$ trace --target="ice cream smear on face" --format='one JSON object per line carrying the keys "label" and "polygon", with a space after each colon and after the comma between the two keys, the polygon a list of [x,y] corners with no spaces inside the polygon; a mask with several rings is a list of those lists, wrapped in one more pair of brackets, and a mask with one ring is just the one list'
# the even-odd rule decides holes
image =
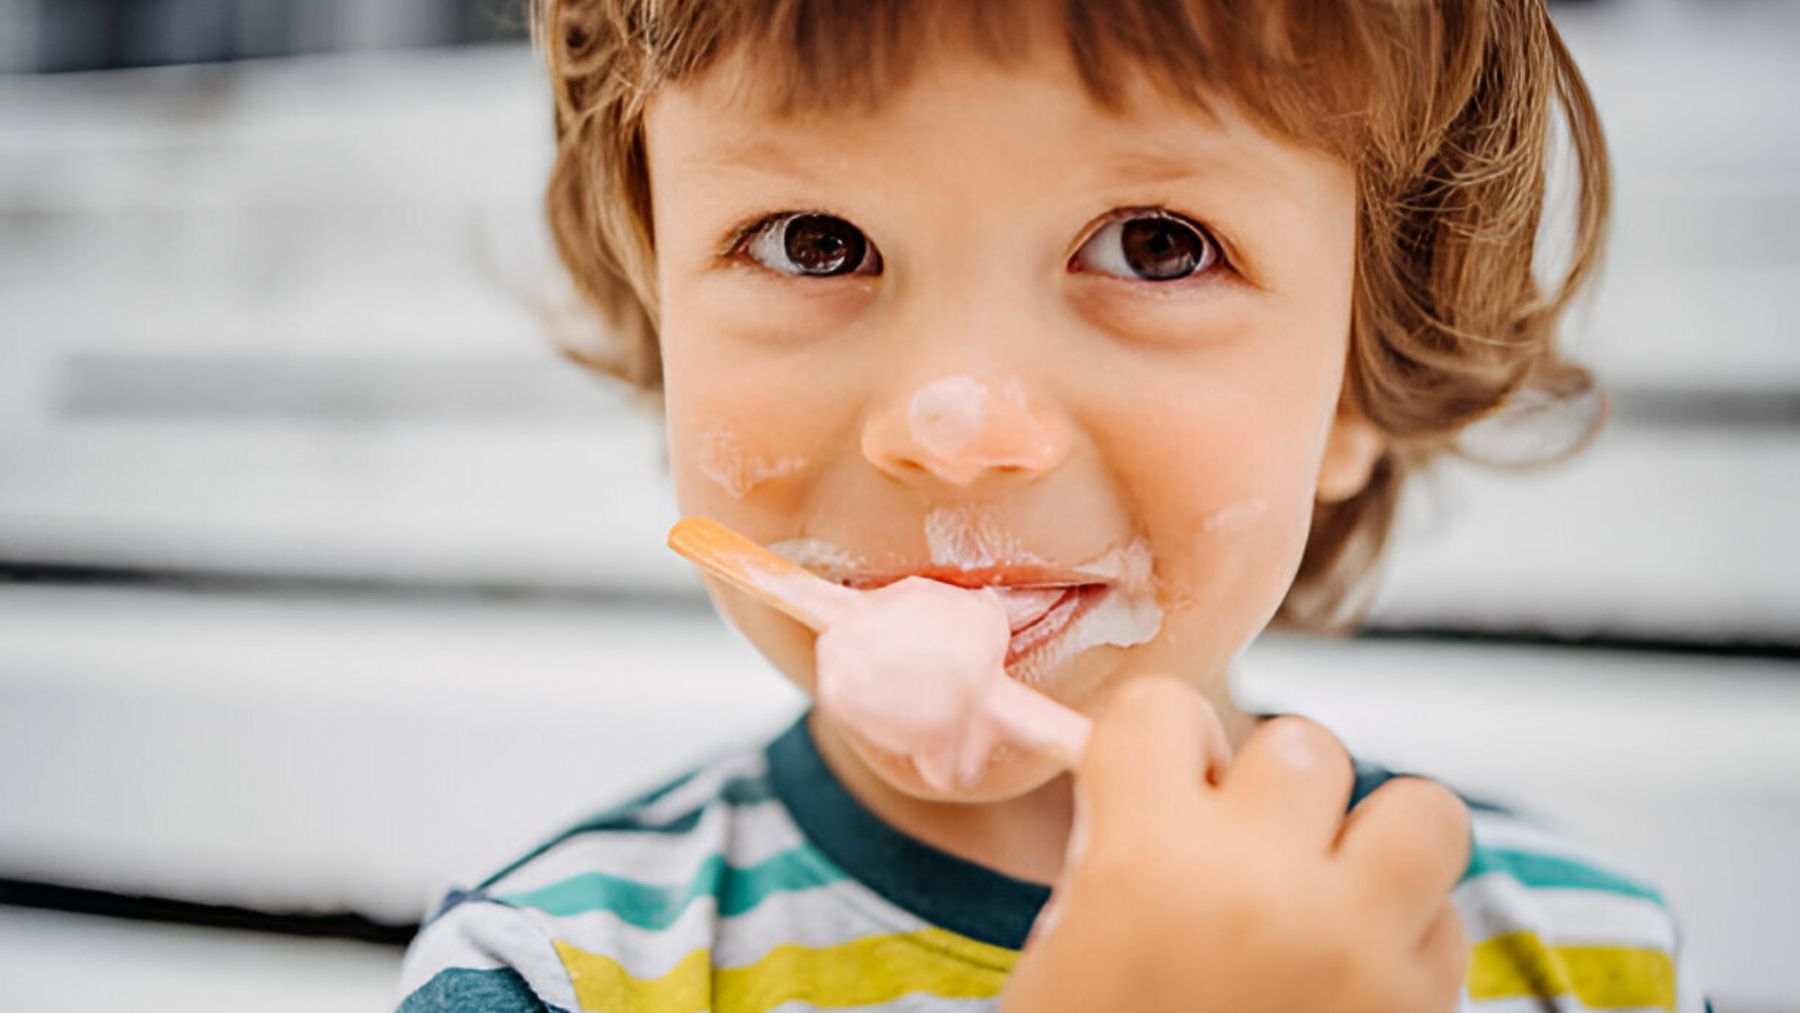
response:
{"label": "ice cream smear on face", "polygon": [[1033,469],[1051,466],[1058,456],[1059,441],[1052,426],[1034,412],[1024,384],[1016,378],[984,380],[960,373],[935,379],[917,390],[907,404],[906,425],[926,466],[936,476],[954,484],[968,484],[997,466]]}
{"label": "ice cream smear on face", "polygon": [[775,456],[753,453],[746,448],[734,433],[727,429],[715,429],[704,433],[700,439],[696,465],[705,476],[734,499],[741,499],[752,490],[766,482],[793,474],[804,467],[805,461],[796,455]]}
{"label": "ice cream smear on face", "polygon": [[916,391],[908,404],[908,424],[912,432],[928,452],[947,458],[963,453],[978,437],[984,421],[987,391],[977,380],[964,374],[939,378]]}

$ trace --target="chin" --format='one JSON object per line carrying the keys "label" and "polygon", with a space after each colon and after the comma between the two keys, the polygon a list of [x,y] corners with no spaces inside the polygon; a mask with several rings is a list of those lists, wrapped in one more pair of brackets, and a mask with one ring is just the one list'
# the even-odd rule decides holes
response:
{"label": "chin", "polygon": [[949,790],[940,789],[926,782],[908,757],[878,748],[842,725],[834,723],[836,732],[848,742],[863,764],[893,790],[922,801],[974,805],[1004,802],[1031,794],[1064,774],[1062,768],[1052,761],[1004,744],[996,748],[978,780]]}

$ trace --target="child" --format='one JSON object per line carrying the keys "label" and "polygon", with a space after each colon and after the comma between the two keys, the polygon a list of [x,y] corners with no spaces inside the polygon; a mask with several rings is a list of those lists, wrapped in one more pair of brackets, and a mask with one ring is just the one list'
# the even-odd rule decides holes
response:
{"label": "child", "polygon": [[[774,741],[581,824],[436,910],[407,954],[403,1010],[763,1010],[879,1006],[892,1009],[1195,1010],[1703,1009],[1682,937],[1657,895],[1505,813],[1350,759],[1329,732],[1301,718],[1245,714],[1227,693],[1227,664],[1265,625],[1336,628],[1356,613],[1403,482],[1478,420],[1514,405],[1556,404],[1586,393],[1586,373],[1558,357],[1552,326],[1596,260],[1607,209],[1607,167],[1595,112],[1539,0],[984,0],[543,0],[537,22],[555,90],[560,146],[547,203],[563,260],[619,345],[602,367],[661,397],[681,510],[715,517],[835,581],[871,588],[911,575],[1000,590],[1012,627],[1007,672],[1098,720],[1074,777],[1025,751],[999,752],[973,781],[943,788],[818,710]],[[1570,262],[1546,289],[1533,275],[1549,129],[1562,113],[1580,186]],[[720,610],[791,680],[813,689],[813,634],[768,607],[713,584]]]}

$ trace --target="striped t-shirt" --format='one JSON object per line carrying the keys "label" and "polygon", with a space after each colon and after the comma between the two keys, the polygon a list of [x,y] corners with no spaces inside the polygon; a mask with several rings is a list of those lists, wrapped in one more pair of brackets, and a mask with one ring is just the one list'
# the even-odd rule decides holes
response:
{"label": "striped t-shirt", "polygon": [[[850,1008],[943,1013],[993,1009],[1049,890],[949,855],[898,832],[859,804],[828,770],[803,719],[767,747],[720,760],[656,792],[568,829],[471,891],[453,890],[424,925],[404,961],[401,1011],[678,1013],[705,1010],[757,1013]],[[1473,845],[1470,864],[1453,895],[1472,945],[1462,1008],[1480,1013],[1653,1009],[1697,1013],[1706,1009],[1676,923],[1656,890],[1498,808],[1472,801]],[[1359,760],[1352,805],[1394,775]]]}

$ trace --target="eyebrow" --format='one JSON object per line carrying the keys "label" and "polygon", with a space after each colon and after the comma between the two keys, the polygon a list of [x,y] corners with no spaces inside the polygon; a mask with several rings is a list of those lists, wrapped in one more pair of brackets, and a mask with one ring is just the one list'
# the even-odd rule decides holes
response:
{"label": "eyebrow", "polygon": [[1211,191],[1235,191],[1262,195],[1272,198],[1290,200],[1291,169],[1237,146],[1207,145],[1179,149],[1163,146],[1117,151],[1102,165],[1103,178],[1110,182],[1130,185],[1151,186],[1192,182],[1205,184]]}
{"label": "eyebrow", "polygon": [[1124,182],[1145,184],[1175,182],[1202,175],[1208,166],[1215,166],[1226,160],[1218,154],[1204,155],[1199,153],[1179,154],[1164,149],[1123,150],[1105,161],[1103,170],[1110,179]]}

